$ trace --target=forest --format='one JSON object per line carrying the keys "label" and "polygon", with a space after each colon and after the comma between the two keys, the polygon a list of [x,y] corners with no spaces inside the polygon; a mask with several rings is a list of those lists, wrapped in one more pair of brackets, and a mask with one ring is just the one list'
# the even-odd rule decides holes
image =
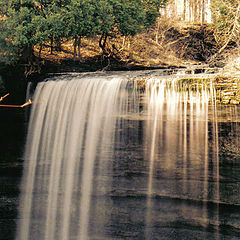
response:
{"label": "forest", "polygon": [[74,48],[74,55],[80,52],[81,37],[90,38],[97,35],[100,36],[99,45],[104,52],[106,43],[108,37],[118,34],[126,36],[130,35],[133,36],[154,24],[158,15],[158,9],[164,1],[145,1],[137,0],[133,1],[105,0],[98,1],[90,0],[70,0],[64,1],[60,0],[50,1],[15,0],[10,2],[6,0],[2,3],[1,10],[2,17],[1,22],[1,61],[13,61],[15,57],[32,58],[34,46],[41,46],[46,42],[50,42],[51,46],[51,54],[53,50],[53,43],[59,46],[63,40],[72,40]]}
{"label": "forest", "polygon": [[[204,0],[198,1],[186,0],[182,1],[164,0],[136,0],[132,1],[124,0],[3,0],[0,4],[0,67],[1,75],[6,79],[10,72],[5,70],[14,67],[18,77],[20,71],[23,78],[44,72],[54,71],[50,66],[54,65],[55,71],[63,71],[56,67],[56,62],[63,64],[67,62],[68,67],[71,71],[71,65],[83,66],[83,70],[96,70],[107,67],[110,69],[114,62],[116,66],[112,69],[118,69],[122,63],[128,66],[152,67],[156,68],[161,67],[184,66],[188,64],[213,64],[223,67],[230,55],[238,53],[240,39],[240,3],[236,0],[216,0],[208,1]],[[211,15],[211,22],[207,21],[207,5],[210,9]],[[175,8],[181,4],[182,15],[177,14],[179,10]],[[98,66],[97,69],[88,65]],[[5,88],[2,83],[0,88]]]}

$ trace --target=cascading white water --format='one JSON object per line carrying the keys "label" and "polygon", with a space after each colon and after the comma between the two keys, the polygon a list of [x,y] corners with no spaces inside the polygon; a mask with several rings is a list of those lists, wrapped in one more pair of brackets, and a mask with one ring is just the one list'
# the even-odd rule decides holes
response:
{"label": "cascading white water", "polygon": [[[115,206],[111,196],[130,190],[137,194],[143,190],[146,197],[145,209],[142,214],[143,224],[146,239],[152,239],[154,195],[172,198],[191,199],[199,199],[205,203],[209,198],[209,176],[215,178],[216,188],[210,197],[212,201],[219,202],[219,161],[217,157],[218,153],[217,124],[215,112],[215,93],[213,87],[204,83],[186,84],[178,80],[179,76],[156,76],[145,79],[144,93],[140,94],[136,84],[126,74],[112,75],[91,74],[93,75],[62,76],[45,82],[39,83],[35,92],[34,99],[37,103],[33,105],[29,126],[25,156],[25,163],[19,221],[16,239],[23,240],[33,239],[38,240],[102,239],[106,237],[116,237],[111,233],[104,233],[114,226],[111,222],[111,218],[120,214],[121,210],[119,206]],[[148,170],[147,178],[143,180],[140,178],[127,183],[118,172],[123,168],[118,166],[112,167],[113,162],[121,161],[121,157],[115,156],[115,151],[122,151],[125,157],[128,146],[124,139],[126,134],[130,140],[136,131],[140,131],[138,138],[142,137],[141,126],[143,130],[143,148],[145,152],[144,161]],[[210,152],[213,160],[213,173],[209,169],[209,159]],[[204,222],[206,219],[205,208],[201,208]],[[209,140],[210,134],[214,146],[209,146]],[[146,181],[146,187],[139,185],[140,181]],[[156,177],[156,171],[160,172],[161,179]],[[134,156],[129,155],[129,160],[134,162]],[[140,118],[144,126],[137,125]],[[209,122],[213,130],[209,131]],[[193,181],[197,177],[202,181]],[[138,112],[142,106],[144,111]],[[179,181],[177,186],[175,178]],[[183,206],[180,211],[185,211]]]}
{"label": "cascading white water", "polygon": [[[153,78],[147,81],[146,91],[147,113],[148,118],[145,133],[146,157],[149,164],[146,223],[146,239],[152,239],[149,230],[151,227],[152,211],[152,197],[156,195],[172,197],[180,197],[184,199],[200,199],[204,202],[208,201],[209,156],[209,122],[213,125],[210,133],[212,136],[214,145],[211,149],[212,153],[211,159],[215,159],[213,163],[215,169],[213,174],[216,179],[215,193],[212,200],[219,202],[219,171],[217,125],[216,112],[216,100],[215,91],[211,83],[184,83],[170,76],[169,78]],[[171,185],[168,189],[159,187],[162,182],[154,178],[156,168],[161,170],[163,176],[174,174],[181,176],[181,184],[173,190]],[[204,178],[201,182],[192,183],[188,178]],[[212,114],[209,120],[209,110]],[[204,219],[204,212],[202,212],[203,217]]]}
{"label": "cascading white water", "polygon": [[[114,143],[114,131],[117,121],[117,116],[125,107],[127,99],[124,92],[127,82],[124,78],[115,76],[109,78],[97,77],[85,77],[43,82],[38,85],[33,99],[39,103],[33,106],[29,127],[25,157],[25,176],[23,182],[23,189],[22,206],[17,238],[22,240],[33,239],[72,239],[88,239],[89,218],[91,209],[91,197],[93,189],[93,179],[100,175],[99,171],[106,172],[112,154]],[[105,191],[106,186],[101,182],[101,191]],[[100,166],[96,171],[94,167],[96,163]]]}

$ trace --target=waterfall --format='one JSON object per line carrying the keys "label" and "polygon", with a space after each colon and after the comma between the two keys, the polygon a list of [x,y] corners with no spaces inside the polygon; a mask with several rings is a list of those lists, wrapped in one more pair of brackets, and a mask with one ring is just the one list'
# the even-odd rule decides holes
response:
{"label": "waterfall", "polygon": [[[56,77],[38,84],[33,98],[36,103],[32,107],[26,144],[24,174],[22,183],[19,219],[16,239],[23,240],[33,239],[38,240],[99,239],[119,237],[123,239],[129,237],[129,222],[125,220],[126,214],[133,218],[129,211],[132,211],[131,201],[122,203],[119,199],[129,197],[133,194],[134,198],[145,196],[139,203],[143,208],[142,213],[136,212],[139,238],[154,239],[153,235],[155,208],[155,200],[157,196],[172,199],[185,199],[204,202],[199,211],[201,226],[205,224],[208,215],[206,202],[219,203],[219,170],[218,147],[218,130],[215,99],[216,93],[211,83],[179,81],[180,76],[158,76],[148,77],[141,81],[130,74],[87,74]],[[180,209],[181,214],[187,213],[185,204]],[[131,225],[135,220],[129,220]],[[210,178],[215,180],[209,183]]]}
{"label": "waterfall", "polygon": [[[79,79],[72,80],[68,78],[56,81],[41,82],[36,89],[34,100],[40,102],[33,107],[29,125],[25,158],[26,163],[23,190],[24,194],[22,198],[23,206],[20,217],[19,229],[17,235],[17,239],[68,239],[72,229],[76,238],[87,240],[91,207],[91,197],[93,190],[93,178],[98,177],[99,171],[106,171],[112,154],[114,143],[114,130],[116,126],[117,116],[125,107],[126,101],[124,94],[127,82],[123,78],[115,76],[110,79],[99,77],[83,77]],[[102,192],[107,186],[102,182],[100,187]],[[98,170],[93,166],[99,165]],[[40,219],[37,224],[35,218]],[[120,90],[123,93],[119,95]]]}

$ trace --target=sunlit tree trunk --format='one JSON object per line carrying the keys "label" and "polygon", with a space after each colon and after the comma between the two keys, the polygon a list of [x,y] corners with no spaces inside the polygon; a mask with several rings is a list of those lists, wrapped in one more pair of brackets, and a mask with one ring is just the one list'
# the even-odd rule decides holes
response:
{"label": "sunlit tree trunk", "polygon": [[39,59],[41,56],[42,48],[42,44],[40,44],[38,55]]}
{"label": "sunlit tree trunk", "polygon": [[155,36],[155,41],[158,45],[159,35],[160,22],[158,18],[157,23],[157,24]]}
{"label": "sunlit tree trunk", "polygon": [[78,38],[79,37],[75,36],[73,45],[74,47],[74,61],[76,59],[77,55],[77,50],[78,42]]}
{"label": "sunlit tree trunk", "polygon": [[198,0],[195,0],[193,3],[193,22],[197,22],[197,13],[199,5],[198,4]]}
{"label": "sunlit tree trunk", "polygon": [[51,37],[50,44],[50,53],[52,56],[53,52],[53,37]]}
{"label": "sunlit tree trunk", "polygon": [[186,21],[186,12],[187,0],[184,0],[184,3],[183,10],[184,8],[183,13],[183,20]]}
{"label": "sunlit tree trunk", "polygon": [[205,0],[202,0],[202,16],[201,23],[204,24],[205,22]]}

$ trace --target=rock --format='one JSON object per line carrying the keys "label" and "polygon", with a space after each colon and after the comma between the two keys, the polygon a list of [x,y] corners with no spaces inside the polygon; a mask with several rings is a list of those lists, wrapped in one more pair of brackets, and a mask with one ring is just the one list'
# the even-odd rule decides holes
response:
{"label": "rock", "polygon": [[222,72],[223,74],[228,76],[234,74],[235,76],[238,75],[240,76],[240,57],[236,57],[236,58],[232,60],[224,67]]}

